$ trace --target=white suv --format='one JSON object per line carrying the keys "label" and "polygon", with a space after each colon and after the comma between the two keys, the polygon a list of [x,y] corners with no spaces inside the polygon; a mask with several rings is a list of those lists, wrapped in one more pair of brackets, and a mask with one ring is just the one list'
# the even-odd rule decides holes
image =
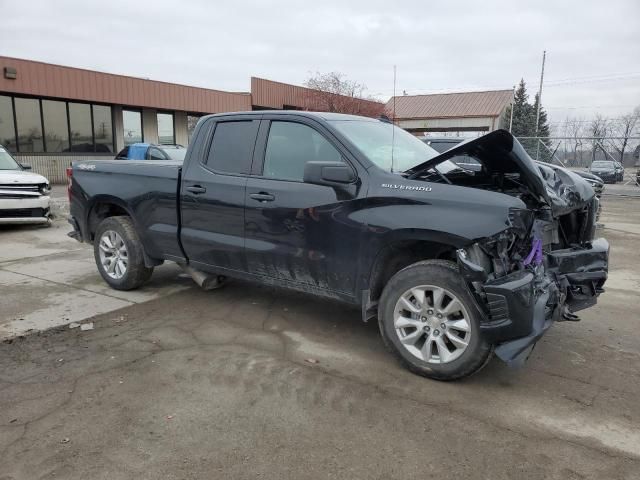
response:
{"label": "white suv", "polygon": [[28,171],[30,166],[22,165],[15,160],[5,148],[0,145],[0,224],[15,223],[49,223],[50,196],[50,186],[48,180],[41,175]]}

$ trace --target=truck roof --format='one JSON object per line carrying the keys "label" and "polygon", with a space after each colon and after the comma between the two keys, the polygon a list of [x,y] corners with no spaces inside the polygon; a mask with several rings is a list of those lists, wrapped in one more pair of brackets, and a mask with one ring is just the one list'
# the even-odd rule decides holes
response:
{"label": "truck roof", "polygon": [[272,115],[293,115],[324,120],[327,121],[331,120],[354,121],[381,121],[377,119],[355,115],[327,112],[302,111],[298,110],[258,110],[254,111],[228,112],[208,115],[205,117],[219,117],[240,115],[253,116],[259,116],[267,114]]}

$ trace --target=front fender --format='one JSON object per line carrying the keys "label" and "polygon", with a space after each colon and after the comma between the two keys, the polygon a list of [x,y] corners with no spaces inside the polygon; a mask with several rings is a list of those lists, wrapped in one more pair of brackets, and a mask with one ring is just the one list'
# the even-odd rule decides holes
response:
{"label": "front fender", "polygon": [[[399,192],[397,196],[387,196],[369,197],[367,207],[358,213],[366,227],[361,251],[359,285],[359,291],[367,290],[376,264],[387,249],[394,245],[401,245],[405,242],[423,241],[433,243],[435,247],[446,246],[453,251],[470,245],[481,239],[493,236],[510,227],[509,213],[511,208],[526,208],[525,204],[518,198],[498,193],[449,185],[430,184],[431,189],[427,192]],[[425,182],[415,182],[423,186]]]}

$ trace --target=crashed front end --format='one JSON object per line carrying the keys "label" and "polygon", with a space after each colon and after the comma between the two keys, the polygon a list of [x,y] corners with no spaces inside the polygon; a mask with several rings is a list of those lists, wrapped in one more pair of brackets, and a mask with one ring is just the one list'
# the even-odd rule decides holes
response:
{"label": "crashed front end", "polygon": [[[595,304],[607,278],[609,246],[606,240],[593,238],[598,201],[594,199],[582,211],[569,213],[571,220],[562,217],[555,219],[550,214],[550,210],[533,213],[529,210],[512,211],[512,227],[493,238],[485,239],[457,252],[460,271],[471,287],[486,317],[480,328],[488,340],[495,344],[497,356],[509,364],[518,365],[525,361],[537,341],[554,322],[580,320],[574,313]],[[568,244],[563,238],[563,225],[568,221],[577,221],[581,237]]]}
{"label": "crashed front end", "polygon": [[451,184],[489,190],[519,198],[526,208],[509,208],[504,230],[488,238],[477,239],[470,245],[456,252],[459,267],[486,318],[480,326],[484,334],[495,346],[498,357],[510,364],[517,365],[525,361],[537,341],[555,321],[579,321],[575,313],[595,304],[607,278],[609,250],[608,242],[604,238],[595,239],[596,219],[599,209],[599,201],[592,187],[578,175],[563,168],[533,161],[519,143],[509,132],[498,130],[479,138],[466,142],[419,166],[411,172],[410,178],[424,178],[435,167],[448,159],[471,158],[483,167],[476,172],[450,172],[445,180]]}

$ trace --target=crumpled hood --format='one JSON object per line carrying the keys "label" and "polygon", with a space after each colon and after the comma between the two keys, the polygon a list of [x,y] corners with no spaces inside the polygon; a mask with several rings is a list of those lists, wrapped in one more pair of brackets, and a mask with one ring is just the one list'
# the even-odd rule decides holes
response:
{"label": "crumpled hood", "polygon": [[0,170],[0,184],[14,184],[18,185],[23,184],[34,184],[49,183],[45,177],[36,173],[23,170]]}
{"label": "crumpled hood", "polygon": [[506,130],[501,129],[489,133],[481,137],[463,142],[451,149],[409,170],[409,178],[415,178],[423,172],[457,156],[467,155],[476,159],[491,173],[516,173],[520,175],[521,182],[528,188],[532,196],[542,203],[548,205],[556,216],[583,206],[591,200],[595,193],[589,184],[578,175],[563,168],[551,165],[533,161],[516,138]]}
{"label": "crumpled hood", "polygon": [[579,175],[567,169],[554,165],[538,162],[538,167],[545,182],[550,203],[554,216],[562,215],[583,206],[592,200],[595,195],[595,192],[590,184]]}

